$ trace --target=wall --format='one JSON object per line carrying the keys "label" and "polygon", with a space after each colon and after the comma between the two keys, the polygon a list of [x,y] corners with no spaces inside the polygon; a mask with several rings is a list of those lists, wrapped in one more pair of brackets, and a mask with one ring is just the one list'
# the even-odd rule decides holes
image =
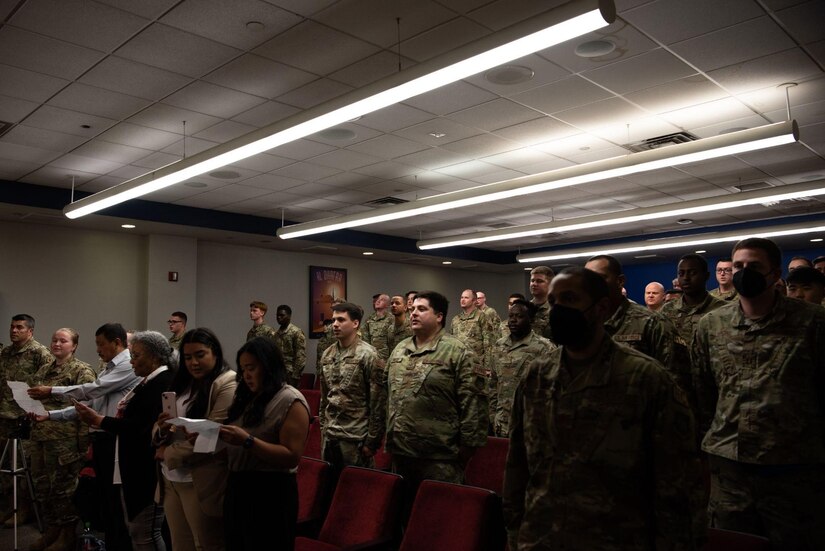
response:
{"label": "wall", "polygon": [[[198,241],[193,238],[176,237],[163,235],[151,235],[147,237],[148,245],[146,323],[146,327],[163,328],[162,332],[166,333],[168,329],[167,321],[172,311],[184,311],[193,321],[197,316],[197,257]],[[170,282],[167,275],[171,271],[178,272],[178,282]]]}

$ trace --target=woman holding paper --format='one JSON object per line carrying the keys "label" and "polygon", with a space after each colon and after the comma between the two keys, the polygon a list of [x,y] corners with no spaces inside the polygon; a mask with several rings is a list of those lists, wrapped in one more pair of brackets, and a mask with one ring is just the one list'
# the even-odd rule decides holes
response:
{"label": "woman holding paper", "polygon": [[[171,416],[164,411],[158,419],[155,435],[155,442],[157,446],[156,458],[161,460],[163,501],[172,539],[172,546],[175,551],[209,550],[224,550],[223,502],[228,472],[226,453],[195,453],[192,443],[172,432],[165,421]],[[177,416],[193,419],[207,419],[220,423],[224,422],[237,385],[235,373],[224,360],[221,344],[215,334],[207,328],[196,328],[185,333],[179,345],[180,357],[185,369],[179,369],[169,389],[175,392]]]}
{"label": "woman holding paper", "polygon": [[297,487],[295,473],[304,448],[309,426],[309,410],[306,400],[298,390],[286,383],[287,375],[282,354],[276,343],[266,337],[257,337],[245,343],[238,352],[237,359],[239,378],[234,401],[229,409],[227,423],[220,428],[220,438],[228,444],[229,476],[224,503],[224,520],[226,528],[226,551],[273,549],[288,551],[293,549],[298,505]]}
{"label": "woman holding paper", "polygon": [[[33,425],[28,448],[31,459],[31,469],[37,502],[47,528],[45,534],[31,545],[30,549],[36,551],[46,549],[73,550],[76,538],[76,528],[79,518],[78,513],[72,501],[78,477],[88,445],[88,428],[76,420],[62,423],[38,423]],[[78,345],[78,332],[69,328],[60,328],[53,334],[50,349],[55,361],[38,370],[32,378],[34,385],[67,386],[88,383],[95,380],[96,375],[88,364],[79,360],[74,356]],[[63,409],[65,402],[58,396],[42,399],[43,405],[47,410]],[[34,417],[38,420],[46,420],[48,416]]]}

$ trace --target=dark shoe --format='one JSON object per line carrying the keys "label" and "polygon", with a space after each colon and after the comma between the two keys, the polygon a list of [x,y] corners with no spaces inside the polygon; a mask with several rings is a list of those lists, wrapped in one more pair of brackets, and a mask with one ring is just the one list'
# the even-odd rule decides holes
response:
{"label": "dark shoe", "polygon": [[61,527],[57,525],[49,525],[45,533],[29,547],[29,551],[43,551],[50,545],[56,541],[60,535],[61,531]]}

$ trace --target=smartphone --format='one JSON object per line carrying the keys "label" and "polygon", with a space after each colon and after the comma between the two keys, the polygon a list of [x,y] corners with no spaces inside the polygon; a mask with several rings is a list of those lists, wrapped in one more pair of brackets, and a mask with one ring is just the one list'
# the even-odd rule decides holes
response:
{"label": "smartphone", "polygon": [[176,396],[176,392],[162,392],[162,408],[165,413],[169,414],[170,418],[177,418]]}

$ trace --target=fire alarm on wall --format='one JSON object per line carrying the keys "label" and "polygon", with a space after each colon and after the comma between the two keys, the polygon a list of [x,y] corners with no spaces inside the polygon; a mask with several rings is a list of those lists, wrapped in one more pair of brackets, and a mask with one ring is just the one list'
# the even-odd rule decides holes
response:
{"label": "fire alarm on wall", "polygon": [[168,271],[168,281],[173,282],[177,282],[178,280],[178,272],[174,271],[170,271],[169,273]]}

